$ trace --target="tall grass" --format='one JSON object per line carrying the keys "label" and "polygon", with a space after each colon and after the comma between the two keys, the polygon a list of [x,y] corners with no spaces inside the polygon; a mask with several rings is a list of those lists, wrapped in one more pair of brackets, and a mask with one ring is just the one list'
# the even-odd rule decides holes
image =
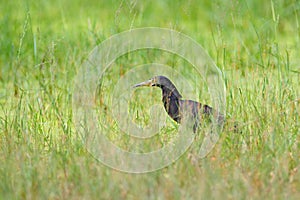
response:
{"label": "tall grass", "polygon": [[[0,42],[0,164],[0,199],[39,199],[43,198],[56,199],[124,199],[211,199],[215,198],[238,199],[298,199],[300,195],[300,144],[300,118],[300,63],[300,30],[299,26],[300,4],[297,0],[283,1],[213,1],[100,1],[26,1],[2,2],[0,8],[0,23],[1,27]],[[229,126],[225,128],[214,150],[205,158],[200,160],[196,159],[197,143],[176,162],[172,165],[159,171],[140,175],[126,174],[108,168],[94,159],[84,147],[75,129],[72,112],[73,79],[92,48],[113,34],[132,28],[155,26],[175,29],[189,35],[200,43],[208,52],[223,72],[227,91],[227,109],[228,123],[238,121],[241,133],[234,133]],[[116,82],[119,76],[127,70],[126,66],[160,59],[159,53],[148,54],[140,51],[136,56],[121,58],[116,62],[128,64],[123,68],[112,68],[107,74]],[[160,102],[160,91],[151,89],[153,101]],[[168,64],[175,67],[182,63],[170,58]],[[192,67],[187,67],[181,72],[187,76],[192,73]],[[175,125],[170,122],[165,134],[171,133]],[[120,136],[122,145],[128,145],[127,138]],[[106,94],[113,92],[107,87]],[[157,142],[165,139],[157,138]],[[209,101],[203,93],[204,99]]]}

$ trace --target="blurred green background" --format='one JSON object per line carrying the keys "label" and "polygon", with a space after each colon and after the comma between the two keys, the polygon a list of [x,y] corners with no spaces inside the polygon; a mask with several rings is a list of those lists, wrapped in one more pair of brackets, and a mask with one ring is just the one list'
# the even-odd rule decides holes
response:
{"label": "blurred green background", "polygon": [[[241,1],[227,0],[207,1],[193,0],[139,1],[135,0],[111,1],[2,1],[0,5],[0,104],[0,199],[144,199],[300,199],[300,146],[299,142],[300,84],[300,2],[296,0]],[[125,174],[108,168],[96,161],[85,149],[76,133],[72,119],[72,82],[80,66],[88,56],[90,51],[103,40],[117,33],[138,27],[157,27],[170,28],[188,35],[202,45],[223,72],[227,91],[227,114],[229,123],[238,119],[242,134],[235,133],[229,128],[225,128],[220,140],[212,152],[204,159],[198,160],[193,148],[172,165],[162,170],[142,175]],[[122,69],[110,72],[112,77],[119,77]]]}

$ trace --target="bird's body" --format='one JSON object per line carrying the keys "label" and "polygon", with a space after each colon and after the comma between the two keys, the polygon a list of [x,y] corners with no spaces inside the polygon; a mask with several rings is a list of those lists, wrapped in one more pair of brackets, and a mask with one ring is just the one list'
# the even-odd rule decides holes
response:
{"label": "bird's body", "polygon": [[187,113],[191,115],[195,122],[193,127],[194,133],[200,124],[200,121],[204,118],[209,116],[209,115],[213,114],[213,110],[210,106],[201,104],[201,103],[191,100],[183,100],[181,95],[178,91],[175,86],[167,77],[163,76],[157,76],[145,82],[143,82],[135,85],[134,87],[147,86],[155,86],[161,88],[162,92],[162,100],[164,104],[164,107],[166,111],[171,118],[178,123],[181,123],[184,113],[187,114]]}

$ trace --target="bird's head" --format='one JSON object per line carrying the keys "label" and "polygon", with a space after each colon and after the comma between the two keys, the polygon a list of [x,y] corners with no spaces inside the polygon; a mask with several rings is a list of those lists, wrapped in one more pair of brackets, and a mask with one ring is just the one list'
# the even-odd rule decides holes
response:
{"label": "bird's head", "polygon": [[178,98],[181,98],[181,96],[180,94],[173,83],[166,77],[164,76],[156,76],[148,80],[137,84],[133,86],[134,88],[143,86],[154,87],[154,86],[159,87],[164,91],[170,91],[175,94]]}

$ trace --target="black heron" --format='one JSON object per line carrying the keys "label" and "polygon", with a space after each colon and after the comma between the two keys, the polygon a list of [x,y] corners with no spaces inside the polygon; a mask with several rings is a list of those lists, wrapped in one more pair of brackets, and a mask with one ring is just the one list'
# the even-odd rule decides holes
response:
{"label": "black heron", "polygon": [[[193,117],[194,122],[193,130],[195,133],[200,124],[200,121],[216,113],[212,107],[208,106],[192,100],[183,100],[181,95],[178,91],[175,86],[167,77],[163,76],[156,76],[151,79],[133,86],[134,88],[143,86],[156,87],[154,86],[161,88],[162,92],[162,100],[164,104],[164,107],[166,111],[171,118],[178,123],[182,123],[181,122],[183,115],[183,111],[188,112]],[[223,115],[218,114],[218,123],[221,124],[224,119]]]}

